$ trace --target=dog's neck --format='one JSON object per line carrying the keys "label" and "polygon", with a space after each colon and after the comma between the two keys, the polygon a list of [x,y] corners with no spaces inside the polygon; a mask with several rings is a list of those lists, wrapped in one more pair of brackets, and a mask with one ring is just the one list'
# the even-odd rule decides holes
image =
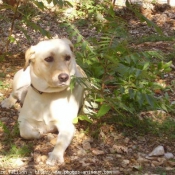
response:
{"label": "dog's neck", "polygon": [[[56,92],[54,91],[52,92],[46,92],[38,90],[33,84],[29,85],[32,87],[34,91],[41,95],[44,93],[54,93]],[[67,88],[63,90],[62,91],[67,90],[70,88]],[[60,91],[56,91],[57,92],[61,92]]]}

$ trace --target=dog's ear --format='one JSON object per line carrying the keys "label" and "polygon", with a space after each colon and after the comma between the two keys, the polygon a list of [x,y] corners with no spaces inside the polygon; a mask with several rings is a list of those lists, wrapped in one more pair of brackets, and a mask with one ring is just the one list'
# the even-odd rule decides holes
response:
{"label": "dog's ear", "polygon": [[72,43],[69,39],[65,38],[62,38],[62,40],[63,40],[69,45],[72,52],[74,51],[74,47]]}
{"label": "dog's ear", "polygon": [[25,60],[26,60],[25,62],[24,69],[23,68],[24,72],[28,66],[29,66],[31,62],[35,57],[35,53],[34,46],[32,46],[26,51],[25,56]]}

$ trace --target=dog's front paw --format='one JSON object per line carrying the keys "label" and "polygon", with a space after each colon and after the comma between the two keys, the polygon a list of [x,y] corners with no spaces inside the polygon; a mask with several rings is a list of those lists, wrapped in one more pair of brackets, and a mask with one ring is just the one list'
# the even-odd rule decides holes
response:
{"label": "dog's front paw", "polygon": [[4,100],[1,102],[2,109],[3,108],[7,108],[8,109],[12,107],[15,103],[16,100],[14,99],[15,100],[8,98]]}
{"label": "dog's front paw", "polygon": [[63,155],[57,154],[53,152],[50,152],[49,155],[49,157],[46,162],[47,165],[53,166],[57,164],[63,164],[64,163],[64,159]]}

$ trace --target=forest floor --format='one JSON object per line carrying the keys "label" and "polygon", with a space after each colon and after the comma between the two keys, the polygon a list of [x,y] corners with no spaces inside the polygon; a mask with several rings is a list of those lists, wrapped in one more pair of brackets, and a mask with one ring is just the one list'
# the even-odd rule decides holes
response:
{"label": "forest floor", "polygon": [[[0,127],[0,174],[27,174],[31,175],[36,174],[87,174],[136,175],[175,175],[175,160],[172,154],[175,155],[175,134],[170,131],[165,133],[161,132],[155,134],[156,128],[152,128],[152,132],[147,131],[147,123],[137,120],[137,127],[128,127],[130,118],[119,121],[112,120],[108,115],[117,115],[115,114],[109,114],[99,121],[92,124],[85,122],[81,122],[76,125],[77,130],[74,138],[71,144],[66,151],[65,156],[65,164],[58,166],[48,166],[45,164],[48,154],[53,148],[56,141],[57,133],[52,133],[45,135],[42,139],[26,141],[20,137],[17,127],[17,121],[20,105],[16,104],[12,109],[4,109],[0,107],[0,120],[4,125]],[[15,28],[14,35],[18,42],[9,44],[9,51],[11,55],[6,57],[0,64],[0,100],[7,98],[11,90],[11,84],[14,74],[17,70],[21,69],[24,63],[24,51],[31,45],[35,44],[40,40],[44,40],[41,35],[27,28],[30,38],[29,42],[23,35],[19,28]],[[175,36],[175,9],[164,7],[159,7],[154,12],[149,9],[142,9],[143,14],[159,25],[167,36]],[[137,48],[141,50],[160,50],[167,56],[169,60],[175,61],[175,56],[174,51],[175,45],[175,41],[144,42],[137,42],[131,43],[131,47]],[[121,16],[127,20],[127,26],[131,35],[137,40],[137,36],[146,34],[151,36],[154,30],[138,20],[130,13],[127,13],[123,8],[123,12],[117,11],[118,14],[126,14]],[[42,25],[47,27],[53,37],[62,36],[68,36],[65,30],[59,26],[59,19],[55,19],[53,14],[50,10],[47,14],[39,12],[36,17],[38,21],[42,21]],[[1,20],[0,33],[1,31],[0,42],[0,57],[5,51],[5,42],[7,38],[10,25],[10,21]],[[167,86],[173,87],[169,92],[172,101],[175,101],[175,94],[173,88],[175,85],[174,79],[175,75],[173,68],[170,73],[165,74],[160,81]],[[175,120],[175,117],[161,111],[157,114],[152,111],[140,115],[141,118],[147,117],[162,124],[168,116]],[[156,148],[161,145],[164,148],[160,155],[152,156],[147,156]],[[83,36],[87,37],[94,34],[92,30],[90,31],[85,27],[81,27],[80,31]],[[12,14],[9,10],[0,10],[0,15],[10,19]],[[126,125],[120,122],[126,120]],[[158,91],[159,95],[163,92]],[[18,23],[19,18],[15,23]]]}

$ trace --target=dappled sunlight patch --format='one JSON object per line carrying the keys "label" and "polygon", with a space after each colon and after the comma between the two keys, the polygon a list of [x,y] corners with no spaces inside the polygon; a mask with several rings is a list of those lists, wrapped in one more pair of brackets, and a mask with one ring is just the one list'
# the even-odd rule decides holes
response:
{"label": "dappled sunlight patch", "polygon": [[168,113],[162,110],[158,110],[154,111],[150,111],[142,112],[139,114],[139,119],[141,120],[145,119],[149,119],[153,121],[153,122],[157,122],[161,124],[166,121],[168,117],[169,119],[170,115]]}

